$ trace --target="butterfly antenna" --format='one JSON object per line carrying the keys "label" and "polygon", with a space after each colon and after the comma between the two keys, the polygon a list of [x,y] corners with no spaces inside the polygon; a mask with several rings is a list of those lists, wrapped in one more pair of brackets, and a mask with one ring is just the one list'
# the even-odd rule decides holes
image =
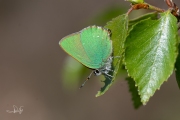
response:
{"label": "butterfly antenna", "polygon": [[90,78],[94,71],[93,70],[84,82],[79,88],[80,90]]}

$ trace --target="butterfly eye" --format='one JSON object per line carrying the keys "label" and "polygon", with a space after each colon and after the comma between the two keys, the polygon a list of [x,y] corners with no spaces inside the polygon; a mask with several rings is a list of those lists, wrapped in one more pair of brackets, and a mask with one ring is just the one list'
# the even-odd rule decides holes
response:
{"label": "butterfly eye", "polygon": [[101,73],[99,70],[95,70],[94,73],[97,77],[98,76],[102,74]]}

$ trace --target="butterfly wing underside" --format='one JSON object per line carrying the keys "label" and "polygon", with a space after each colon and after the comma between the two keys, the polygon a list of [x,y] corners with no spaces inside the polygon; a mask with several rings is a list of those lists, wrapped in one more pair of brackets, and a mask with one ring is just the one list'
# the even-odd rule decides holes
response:
{"label": "butterfly wing underside", "polygon": [[84,65],[90,68],[93,68],[90,66],[86,65],[86,64],[91,62],[86,53],[83,46],[82,45],[80,38],[80,33],[78,32],[79,33],[74,33],[65,37],[60,40],[59,44],[63,49],[63,50],[78,61]]}
{"label": "butterfly wing underside", "polygon": [[88,27],[82,30],[80,36],[81,34],[81,41],[83,45],[85,52],[88,53],[87,55],[89,58],[91,62],[90,64],[94,66],[94,68],[98,68],[102,67],[111,54],[112,52],[112,41],[110,39],[109,32],[107,30],[100,27],[94,26],[90,26],[92,27]]}
{"label": "butterfly wing underside", "polygon": [[64,50],[66,52],[71,56],[81,63],[87,67],[94,69],[97,69],[103,66],[104,64],[104,63],[111,54],[112,52],[112,44],[109,35],[108,31],[100,27],[94,26],[90,26],[92,27],[88,27],[79,32],[69,35],[61,39],[59,43],[60,45]]}

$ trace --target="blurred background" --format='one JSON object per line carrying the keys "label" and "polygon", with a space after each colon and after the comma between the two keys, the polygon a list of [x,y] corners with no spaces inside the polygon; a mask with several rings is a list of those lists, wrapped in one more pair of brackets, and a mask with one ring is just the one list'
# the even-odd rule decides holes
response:
{"label": "blurred background", "polygon": [[[107,18],[101,19],[109,9],[116,8],[114,11],[120,10],[118,14],[112,14],[115,16],[127,10],[130,3],[123,0],[69,0],[71,1],[63,0],[0,0],[0,120],[146,120],[180,120],[180,92],[177,85],[174,74],[170,78],[168,81],[163,84],[160,90],[155,93],[146,106],[142,106],[137,110],[133,109],[133,105],[126,81],[122,79],[117,81],[109,90],[106,94],[100,97],[96,98],[95,95],[102,85],[98,79],[93,76],[83,89],[79,90],[78,88],[81,84],[81,82],[78,83],[70,89],[64,86],[63,76],[64,72],[64,66],[67,61],[67,54],[60,48],[58,43],[61,38],[67,35],[78,31],[90,25],[100,25],[104,26],[106,22]],[[145,1],[151,4],[166,9],[167,7],[163,0],[147,0]],[[24,105],[22,114],[16,113],[7,113],[6,110],[9,110],[13,111],[13,105],[19,107]],[[180,6],[180,0],[172,0],[179,6]],[[86,73],[81,77],[82,81],[86,79]],[[88,70],[87,75],[91,72]]]}

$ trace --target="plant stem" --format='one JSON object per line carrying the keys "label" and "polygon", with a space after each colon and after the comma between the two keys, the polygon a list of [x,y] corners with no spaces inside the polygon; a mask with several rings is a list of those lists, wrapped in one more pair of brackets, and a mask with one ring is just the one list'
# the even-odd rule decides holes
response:
{"label": "plant stem", "polygon": [[131,8],[128,10],[127,14],[129,14],[134,10],[143,9],[147,9],[154,10],[158,12],[164,12],[164,10],[160,8],[153,6],[147,3],[142,3],[138,4],[133,4],[135,5],[131,4]]}
{"label": "plant stem", "polygon": [[160,8],[153,6],[149,4],[148,3],[149,7],[148,9],[154,10],[158,12],[164,12],[164,10]]}

